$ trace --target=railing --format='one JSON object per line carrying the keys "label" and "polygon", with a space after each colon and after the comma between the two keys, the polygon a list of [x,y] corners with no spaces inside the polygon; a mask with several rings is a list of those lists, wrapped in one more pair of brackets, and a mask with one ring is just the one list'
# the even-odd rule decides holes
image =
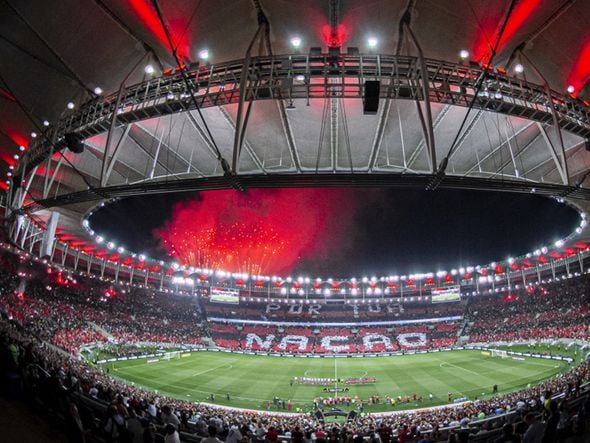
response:
{"label": "railing", "polygon": [[[417,58],[391,55],[340,55],[336,57],[324,54],[318,56],[302,55],[282,55],[252,58],[250,66],[244,70],[244,60],[238,60],[185,71],[190,87],[189,91],[181,72],[132,85],[121,91],[121,106],[116,110],[118,93],[87,102],[75,113],[66,117],[53,127],[26,153],[16,173],[22,173],[22,164],[37,165],[53,150],[60,149],[65,145],[63,138],[66,133],[76,132],[87,138],[108,130],[114,113],[120,123],[131,123],[153,117],[172,114],[194,109],[196,105],[201,108],[237,103],[240,99],[240,88],[243,72],[248,75],[244,99],[248,101],[270,99],[318,99],[332,97],[362,99],[364,80],[381,80],[380,98],[424,100],[421,83],[427,77],[431,102],[468,107],[474,96],[478,82],[485,70],[448,62],[426,59],[426,73],[421,72]],[[551,103],[556,110],[559,124],[562,129],[584,137],[590,137],[590,111],[582,102],[551,91],[549,97],[544,87],[488,70],[483,87],[473,107],[542,122],[552,122]]]}

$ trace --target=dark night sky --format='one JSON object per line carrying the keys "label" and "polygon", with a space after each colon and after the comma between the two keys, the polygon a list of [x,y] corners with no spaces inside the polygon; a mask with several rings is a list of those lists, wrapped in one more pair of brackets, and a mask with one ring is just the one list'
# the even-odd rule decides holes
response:
{"label": "dark night sky", "polygon": [[[565,205],[537,196],[471,191],[438,190],[434,192],[408,189],[350,189],[350,207],[340,209],[344,211],[353,210],[354,218],[345,235],[337,240],[338,248],[327,257],[311,258],[300,262],[290,274],[331,277],[345,277],[365,275],[386,275],[434,271],[487,263],[519,255],[545,245],[549,246],[556,240],[572,232],[580,221],[575,211]],[[171,215],[173,203],[194,198],[195,193],[130,198],[105,207],[93,215],[89,223],[95,231],[137,253],[145,253],[151,257],[166,257],[152,234],[153,229],[161,227]],[[334,213],[334,222],[338,222],[339,213]]]}

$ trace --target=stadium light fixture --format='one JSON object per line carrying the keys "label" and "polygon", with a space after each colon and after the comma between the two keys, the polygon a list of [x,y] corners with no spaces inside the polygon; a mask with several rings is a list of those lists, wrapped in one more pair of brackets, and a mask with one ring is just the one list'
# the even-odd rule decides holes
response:
{"label": "stadium light fixture", "polygon": [[67,104],[67,108],[71,110],[73,110],[75,108],[75,104],[72,102],[68,102]]}
{"label": "stadium light fixture", "polygon": [[101,88],[98,86],[94,88],[94,93],[97,95],[101,95],[103,92],[102,88]]}
{"label": "stadium light fixture", "polygon": [[150,64],[149,64],[144,67],[144,72],[149,75],[151,75],[155,73],[155,68]]}
{"label": "stadium light fixture", "polygon": [[210,56],[209,51],[208,49],[201,49],[198,53],[199,60],[200,59],[204,61],[208,60]]}
{"label": "stadium light fixture", "polygon": [[378,43],[378,39],[375,37],[369,37],[367,41],[368,47],[371,49],[373,49],[377,47]]}
{"label": "stadium light fixture", "polygon": [[575,87],[573,85],[569,85],[567,88],[567,92],[570,94],[573,94],[575,91]]}
{"label": "stadium light fixture", "polygon": [[515,65],[514,70],[517,73],[523,73],[524,71],[524,66],[520,63],[519,63]]}
{"label": "stadium light fixture", "polygon": [[20,147],[19,145],[19,151],[23,152],[26,149],[25,146],[21,145]]}
{"label": "stadium light fixture", "polygon": [[43,123],[44,126],[48,127],[50,124],[48,120],[44,120]]}
{"label": "stadium light fixture", "polygon": [[554,244],[555,247],[560,248],[565,244],[565,241],[562,239],[558,239],[560,240],[557,240]]}
{"label": "stadium light fixture", "polygon": [[99,235],[100,236],[97,236],[95,240],[97,244],[98,243],[99,244],[103,242],[104,240],[104,238],[103,237]]}
{"label": "stadium light fixture", "polygon": [[541,251],[543,254],[547,254],[548,250],[548,248],[547,247],[543,247],[542,246]]}
{"label": "stadium light fixture", "polygon": [[17,160],[20,158],[18,154],[14,154],[13,157],[16,161]]}
{"label": "stadium light fixture", "polygon": [[470,54],[468,53],[470,52],[464,49],[460,51],[459,56],[462,60],[464,60],[468,58]]}
{"label": "stadium light fixture", "polygon": [[37,137],[37,133],[35,132],[31,132],[31,136],[32,138],[36,138]]}
{"label": "stadium light fixture", "polygon": [[299,36],[295,36],[291,38],[290,42],[293,48],[297,49],[300,48],[302,41],[300,37]]}
{"label": "stadium light fixture", "polygon": [[107,248],[112,250],[113,249],[116,247],[115,243],[111,241],[107,243]]}

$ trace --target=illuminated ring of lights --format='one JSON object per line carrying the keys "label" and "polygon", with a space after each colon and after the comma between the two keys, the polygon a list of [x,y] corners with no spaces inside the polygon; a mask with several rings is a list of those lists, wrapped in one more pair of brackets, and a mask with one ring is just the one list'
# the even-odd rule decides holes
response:
{"label": "illuminated ring of lights", "polygon": [[[379,98],[422,100],[419,63],[416,58],[385,55],[338,56],[339,66],[327,64],[327,54],[316,58],[300,54],[253,58],[248,73],[258,79],[245,89],[248,100],[283,99],[287,97],[296,99],[333,97],[361,99],[363,93],[361,83],[364,79],[380,79],[383,84]],[[432,180],[433,174],[397,174],[376,172],[372,174],[360,169],[353,174],[316,174],[308,171],[298,174],[239,175],[231,178],[220,176],[165,182],[149,182],[84,190],[38,201],[23,208],[27,212],[74,203],[80,203],[141,194],[187,190],[220,189],[238,185],[246,187],[367,186],[424,186]],[[79,110],[48,130],[45,139],[55,139],[57,149],[65,145],[64,134],[75,131],[85,138],[107,131],[112,117],[115,113],[119,122],[128,124],[159,115],[169,115],[195,109],[191,96],[183,96],[184,81],[180,74],[147,80],[124,91],[136,101],[123,101],[123,107],[116,109],[117,96],[113,95],[86,103]],[[487,82],[501,91],[501,96],[493,94],[478,96],[474,108],[548,123],[553,118],[548,105],[541,100],[545,93],[544,88],[509,76],[488,73]],[[471,100],[477,80],[484,72],[480,69],[448,62],[426,60],[430,89],[430,102],[466,107]],[[239,102],[243,61],[239,60],[186,72],[199,89],[195,96],[199,107],[205,108]],[[460,189],[500,190],[525,193],[534,192],[546,196],[564,196],[590,201],[590,190],[572,186],[516,180],[499,180],[448,175],[440,187]],[[590,115],[588,109],[570,98],[551,92],[552,97],[562,129],[584,137],[590,136]],[[43,161],[49,154],[49,144],[38,138],[18,167],[21,173],[25,163]],[[334,81],[309,86],[310,79],[328,78]],[[573,238],[574,232],[566,240]]]}

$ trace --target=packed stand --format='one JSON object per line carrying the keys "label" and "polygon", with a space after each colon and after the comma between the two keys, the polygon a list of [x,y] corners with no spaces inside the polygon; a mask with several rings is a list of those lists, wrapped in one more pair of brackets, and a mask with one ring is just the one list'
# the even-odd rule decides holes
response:
{"label": "packed stand", "polygon": [[209,330],[216,346],[233,350],[284,353],[340,354],[413,351],[446,348],[455,346],[459,324],[455,322],[414,324],[410,325],[398,325],[391,327],[373,327],[367,326],[359,328],[353,327],[310,327],[253,326],[210,322]]}
{"label": "packed stand", "polygon": [[204,304],[209,318],[216,318],[223,319],[239,317],[245,320],[254,320],[271,321],[279,323],[306,322],[339,322],[354,323],[388,321],[396,321],[450,317],[462,317],[465,309],[465,302],[433,304],[429,301],[401,303],[397,301],[389,302],[382,299],[348,301],[348,303],[325,303],[321,300],[292,300],[288,303],[273,299],[268,301],[265,296],[264,301],[241,301],[239,306],[216,303],[205,300]]}
{"label": "packed stand", "polygon": [[497,341],[549,340],[561,338],[566,338],[586,340],[590,339],[590,301],[587,277],[555,282],[550,285],[540,285],[502,296],[484,296],[473,299],[468,305],[467,316],[473,324],[468,330],[469,342],[474,343]]}
{"label": "packed stand", "polygon": [[64,273],[47,268],[37,263],[11,263],[9,254],[2,254],[7,266],[0,298],[0,311],[24,326],[38,337],[77,355],[81,346],[91,344],[113,342],[120,344],[147,343],[167,343],[191,345],[201,345],[206,332],[196,298],[171,295],[163,295],[137,288],[116,289],[96,278],[72,277]]}
{"label": "packed stand", "polygon": [[[391,414],[359,414],[342,423],[325,424],[321,414],[286,414],[225,409],[164,397],[122,383],[103,373],[85,366],[83,362],[54,352],[42,345],[19,325],[5,319],[0,322],[0,373],[2,393],[14,395],[21,385],[26,397],[45,405],[44,410],[57,415],[72,437],[72,441],[81,441],[89,435],[99,436],[104,441],[116,442],[147,441],[165,441],[167,435],[175,436],[171,441],[196,442],[208,435],[216,436],[229,443],[245,440],[253,443],[278,442],[278,435],[295,443],[304,441],[301,436],[309,435],[318,441],[329,436],[331,442],[392,441],[418,441],[421,436],[429,435],[433,442],[466,432],[474,437],[500,434],[508,426],[522,435],[530,429],[551,435],[570,435],[582,431],[590,404],[587,397],[580,397],[582,384],[589,379],[589,368],[588,362],[571,369],[568,373],[525,390],[487,400],[461,404],[456,406],[427,409],[423,411]],[[316,401],[315,408],[327,412],[333,404]],[[484,421],[505,413],[512,413],[509,420]],[[561,428],[555,426],[555,414],[561,414],[564,418]],[[551,399],[553,394],[564,392],[566,401]],[[546,419],[544,424],[537,420],[536,416]]]}

